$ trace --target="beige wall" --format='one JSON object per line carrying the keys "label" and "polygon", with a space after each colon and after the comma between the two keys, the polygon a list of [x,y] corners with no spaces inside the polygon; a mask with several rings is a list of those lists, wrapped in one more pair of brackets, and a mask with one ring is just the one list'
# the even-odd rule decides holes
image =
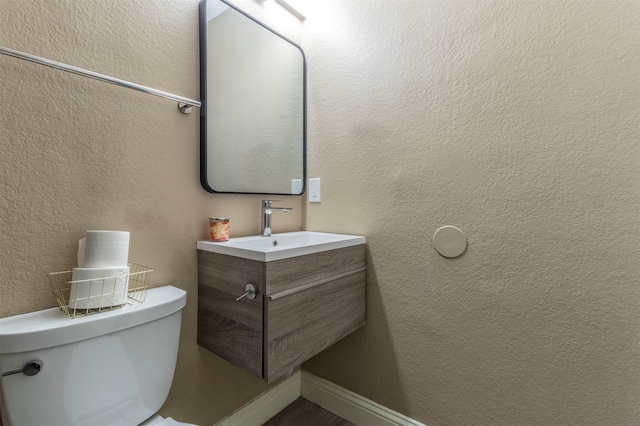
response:
{"label": "beige wall", "polygon": [[[303,24],[303,46],[309,62],[309,176],[322,178],[322,204],[310,204],[305,218],[298,198],[286,199],[297,209],[276,219],[277,231],[307,229],[363,234],[369,238],[368,325],[304,365],[308,370],[432,426],[470,424],[637,424],[640,414],[639,363],[640,159],[639,2],[483,1],[322,1]],[[231,215],[233,236],[258,233],[260,196],[209,195],[198,183],[198,114],[180,115],[172,102],[0,56],[0,141],[2,152],[0,215],[2,242],[0,289],[2,317],[54,306],[45,273],[73,267],[77,240],[87,228],[122,229],[132,231],[131,260],[155,267],[153,285],[173,284],[188,291],[178,369],[171,395],[162,412],[188,422],[210,425],[268,387],[196,345],[196,240],[206,238],[206,218],[211,215]],[[197,1],[0,0],[0,44],[197,99],[198,95]],[[443,224],[455,224],[468,234],[471,247],[456,261],[439,257],[430,245],[433,232]],[[265,4],[244,0],[240,3],[258,13]]]}
{"label": "beige wall", "polygon": [[[0,259],[0,315],[4,317],[55,306],[55,301],[48,288],[46,273],[75,267],[77,241],[87,229],[114,229],[131,231],[130,260],[154,267],[152,286],[172,284],[188,291],[188,300],[183,319],[181,347],[174,386],[162,413],[196,424],[212,424],[264,391],[268,386],[196,345],[197,286],[195,241],[206,238],[209,215],[230,216],[232,237],[259,233],[261,196],[210,195],[199,184],[199,114],[182,115],[177,109],[177,103],[0,55],[0,164],[0,228],[2,245]],[[0,45],[16,49],[198,100],[199,96],[198,33],[198,0],[66,0],[0,0]],[[274,231],[300,230],[302,213],[300,197],[286,197],[286,203],[296,209],[274,219]],[[260,5],[251,2],[257,13]]]}
{"label": "beige wall", "polygon": [[[368,325],[307,363],[303,368],[429,425],[635,425],[640,423],[640,243],[640,1],[323,1],[304,23],[303,46],[309,59],[310,177],[322,177],[322,204],[308,204],[307,229],[365,234],[369,242]],[[469,236],[469,249],[463,257],[451,261],[437,255],[430,241],[435,229],[446,224],[458,226]]]}

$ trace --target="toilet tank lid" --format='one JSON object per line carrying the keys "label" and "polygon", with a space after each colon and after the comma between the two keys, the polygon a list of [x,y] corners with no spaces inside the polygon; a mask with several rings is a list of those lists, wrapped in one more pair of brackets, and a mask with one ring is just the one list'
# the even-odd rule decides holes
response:
{"label": "toilet tank lid", "polygon": [[182,309],[186,303],[186,291],[172,286],[148,289],[144,303],[82,317],[70,318],[58,308],[53,308],[0,319],[0,354],[5,354],[34,351],[76,342],[103,335],[112,333],[143,324],[168,316]]}

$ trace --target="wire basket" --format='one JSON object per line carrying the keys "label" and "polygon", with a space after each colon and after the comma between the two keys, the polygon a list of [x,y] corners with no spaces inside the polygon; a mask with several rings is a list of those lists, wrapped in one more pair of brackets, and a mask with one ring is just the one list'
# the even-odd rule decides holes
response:
{"label": "wire basket", "polygon": [[129,263],[130,273],[114,276],[72,281],[72,271],[57,272],[48,274],[49,280],[53,294],[56,298],[59,309],[66,313],[69,317],[73,318],[116,309],[124,306],[143,303],[149,286],[151,273],[154,269],[134,263]]}

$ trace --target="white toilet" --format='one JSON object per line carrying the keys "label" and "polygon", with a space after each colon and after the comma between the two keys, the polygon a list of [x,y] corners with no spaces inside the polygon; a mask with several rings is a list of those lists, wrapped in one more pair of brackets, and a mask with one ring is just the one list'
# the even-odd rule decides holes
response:
{"label": "white toilet", "polygon": [[169,418],[164,420],[156,414],[166,400],[173,379],[178,351],[182,311],[186,301],[186,291],[171,286],[149,289],[144,303],[93,315],[71,319],[57,308],[0,319],[0,366],[2,390],[10,426],[128,425],[186,425]]}

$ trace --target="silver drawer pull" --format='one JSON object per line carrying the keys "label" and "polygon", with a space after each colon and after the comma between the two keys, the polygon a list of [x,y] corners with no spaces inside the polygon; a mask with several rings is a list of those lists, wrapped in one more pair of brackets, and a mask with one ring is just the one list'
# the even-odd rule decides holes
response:
{"label": "silver drawer pull", "polygon": [[20,373],[22,373],[27,376],[33,376],[38,374],[42,368],[43,364],[42,361],[34,360],[27,363],[22,369],[10,371],[8,372],[2,373],[2,377]]}
{"label": "silver drawer pull", "polygon": [[247,299],[252,300],[256,297],[256,290],[253,284],[247,284],[245,287],[245,293],[236,299],[236,301],[240,301],[242,299],[246,297]]}
{"label": "silver drawer pull", "polygon": [[325,278],[313,281],[288,289],[267,295],[270,300],[275,300],[307,289],[331,282],[332,281],[349,276],[350,275],[365,271],[367,270],[367,266],[359,268],[353,270],[338,274]]}

